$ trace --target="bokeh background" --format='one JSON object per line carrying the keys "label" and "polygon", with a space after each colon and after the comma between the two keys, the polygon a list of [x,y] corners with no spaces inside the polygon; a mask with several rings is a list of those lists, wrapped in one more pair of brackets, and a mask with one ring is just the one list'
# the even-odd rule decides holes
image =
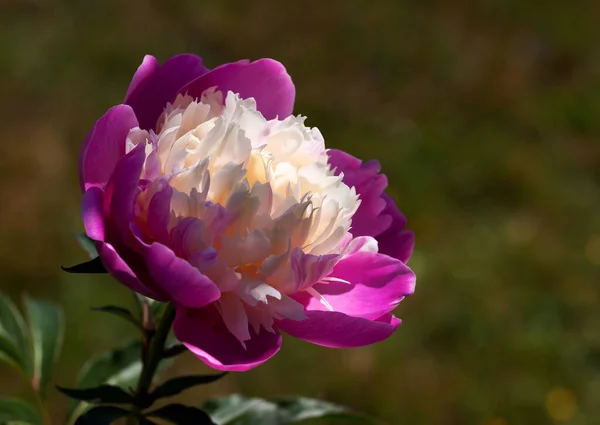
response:
{"label": "bokeh background", "polygon": [[[186,401],[200,404],[206,396],[236,391],[268,397],[292,394],[320,397],[354,407],[393,425],[438,425],[600,424],[600,289],[598,285],[600,258],[600,3],[595,1],[449,0],[394,1],[360,0],[249,1],[71,0],[0,0],[0,288],[17,299],[23,292],[62,303],[67,313],[66,345],[58,366],[58,383],[73,384],[80,365],[94,352],[121,344],[135,332],[117,319],[89,311],[91,305],[130,304],[130,294],[108,278],[72,276],[62,273],[59,266],[86,260],[73,235],[81,230],[76,162],[81,141],[95,120],[123,98],[130,79],[145,53],[164,59],[181,52],[199,53],[210,67],[243,58],[274,57],[285,64],[297,87],[296,112],[309,116],[307,124],[321,128],[329,147],[341,148],[363,159],[378,158],[389,178],[390,189],[417,235],[416,252],[409,263],[418,274],[417,292],[396,310],[405,322],[395,336],[377,346],[353,350],[330,350],[287,338],[280,354],[262,367],[243,374],[235,374],[205,390],[186,393]],[[0,394],[28,394],[18,376],[0,367]],[[204,365],[187,353],[168,373],[204,372]],[[54,391],[50,394],[52,414],[59,419],[67,401]]]}

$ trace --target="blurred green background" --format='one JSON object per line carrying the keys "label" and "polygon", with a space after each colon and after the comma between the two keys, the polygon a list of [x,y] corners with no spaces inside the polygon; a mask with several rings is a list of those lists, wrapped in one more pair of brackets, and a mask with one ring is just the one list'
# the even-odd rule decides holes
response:
{"label": "blurred green background", "polygon": [[[123,98],[131,77],[146,52],[163,60],[181,52],[199,53],[210,67],[243,58],[274,57],[285,64],[297,87],[296,112],[309,116],[307,124],[321,128],[329,147],[341,148],[364,159],[380,158],[394,194],[418,238],[411,264],[418,276],[417,292],[396,310],[405,323],[392,338],[376,346],[353,350],[330,350],[287,338],[279,355],[259,369],[234,375],[205,390],[186,393],[186,401],[198,404],[207,396],[237,391],[269,397],[292,393],[324,398],[358,408],[393,425],[433,425],[600,424],[600,290],[598,283],[600,260],[600,3],[589,0],[555,1],[523,0],[317,1],[284,2],[274,0],[232,1],[0,0],[0,201],[0,288],[18,298],[22,292],[60,302],[67,310],[66,345],[58,367],[58,383],[72,386],[79,368],[91,353],[120,344],[135,332],[117,319],[89,311],[90,306],[131,303],[129,293],[108,278],[67,276],[58,267],[86,259],[72,235],[81,230],[77,162],[79,146],[94,121]],[[27,394],[26,387],[12,371],[0,368],[0,394]],[[202,364],[187,353],[169,374],[206,371]],[[51,393],[53,415],[60,417],[67,401],[55,391]]]}

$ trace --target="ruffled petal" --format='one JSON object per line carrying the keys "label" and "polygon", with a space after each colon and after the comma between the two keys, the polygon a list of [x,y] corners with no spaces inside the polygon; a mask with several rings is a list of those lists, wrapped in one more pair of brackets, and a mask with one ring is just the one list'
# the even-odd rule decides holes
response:
{"label": "ruffled petal", "polygon": [[221,316],[215,306],[211,305],[199,310],[188,310],[178,307],[174,327],[175,336],[193,353],[208,365],[218,370],[231,371],[245,371],[260,365],[278,352],[281,346],[282,338],[278,332],[272,333],[261,328],[257,334],[252,328],[250,332],[250,339],[245,341],[245,348],[235,336],[229,332]]}
{"label": "ruffled petal", "polygon": [[268,119],[273,119],[278,116],[282,119],[292,114],[295,95],[295,88],[290,77],[282,64],[271,59],[262,59],[252,62],[246,60],[222,65],[191,82],[178,91],[182,94],[188,94],[198,99],[207,88],[216,87],[225,94],[229,91],[239,94],[241,98],[255,98],[257,105],[257,109]]}
{"label": "ruffled petal", "polygon": [[277,322],[277,327],[292,336],[322,346],[334,348],[351,348],[369,345],[383,340],[391,336],[400,324],[401,320],[390,314],[385,315],[374,320],[349,316],[343,313],[327,311],[307,311],[308,319],[304,321],[284,320]]}
{"label": "ruffled petal", "polygon": [[[393,310],[404,297],[411,295],[414,291],[416,278],[413,272],[402,261],[382,254],[367,252],[359,252],[340,261],[329,276],[349,283],[345,283],[335,280],[330,283],[314,285],[313,289],[320,293],[334,310],[352,316],[365,318],[373,320]],[[326,310],[325,306],[314,297],[307,306],[307,310]]]}
{"label": "ruffled petal", "polygon": [[213,282],[187,261],[176,256],[172,250],[162,244],[155,242],[145,248],[143,255],[150,276],[157,285],[175,302],[185,307],[194,308],[201,308],[219,299],[222,293]]}
{"label": "ruffled petal", "polygon": [[126,139],[130,130],[138,126],[138,122],[132,108],[126,105],[117,105],[107,111],[105,115],[97,121],[86,137],[79,155],[79,173],[81,190],[85,191],[92,186],[104,187],[111,176],[117,162],[125,153]]}
{"label": "ruffled petal", "polygon": [[208,68],[204,66],[200,57],[192,54],[182,54],[168,59],[162,66],[158,66],[154,58],[146,56],[142,64],[134,76],[126,97],[125,103],[133,108],[138,118],[140,127],[147,130],[156,129],[157,122],[167,103],[173,100],[181,88],[191,81],[208,72]]}

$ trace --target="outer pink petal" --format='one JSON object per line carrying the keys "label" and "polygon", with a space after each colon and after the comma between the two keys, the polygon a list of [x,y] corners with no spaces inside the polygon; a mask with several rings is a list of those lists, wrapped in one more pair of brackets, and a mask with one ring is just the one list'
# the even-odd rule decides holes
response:
{"label": "outer pink petal", "polygon": [[381,235],[377,237],[379,244],[379,248],[380,252],[398,259],[406,263],[409,259],[413,251],[415,241],[415,237],[413,232],[409,230],[406,230],[398,233],[390,232],[392,231],[385,232]]}
{"label": "outer pink petal", "polygon": [[105,235],[105,225],[103,213],[103,190],[97,187],[90,187],[84,194],[82,204],[82,214],[84,226],[87,235],[92,239],[98,241],[104,241]]}
{"label": "outer pink petal", "polygon": [[278,352],[281,346],[282,338],[279,333],[271,333],[262,328],[257,335],[251,328],[250,333],[251,339],[245,342],[246,348],[229,332],[215,306],[209,306],[199,310],[188,310],[178,307],[174,327],[175,336],[198,357],[208,365],[218,370],[231,371],[245,371],[260,365]]}
{"label": "outer pink petal", "polygon": [[380,164],[375,161],[362,162],[358,159],[342,151],[336,150],[328,150],[329,161],[336,170],[337,174],[344,173],[343,181],[350,186],[355,186],[362,203],[353,218],[351,233],[355,236],[372,236],[376,238],[379,244],[379,251],[383,253],[406,262],[409,258],[412,252],[414,244],[414,233],[404,230],[406,223],[406,218],[398,209],[392,197],[384,192],[387,185],[387,178],[380,173]]}
{"label": "outer pink petal", "polygon": [[133,210],[135,199],[139,192],[139,181],[145,158],[144,144],[139,144],[131,151],[119,160],[114,168],[114,171],[107,185],[104,200],[104,208],[106,216],[111,216],[117,228],[121,233],[122,237],[125,238],[129,231],[129,225],[133,216]]}
{"label": "outer pink petal", "polygon": [[219,299],[221,295],[220,291],[213,282],[185,260],[177,257],[172,250],[161,244],[155,242],[145,249],[144,258],[149,274],[156,284],[173,300],[177,303],[185,307],[192,308],[201,308]]}
{"label": "outer pink petal", "polygon": [[103,264],[109,273],[119,281],[134,291],[151,298],[161,301],[166,301],[164,297],[159,297],[156,293],[142,283],[137,277],[131,269],[119,255],[111,244],[102,242],[97,242],[96,247]]}
{"label": "outer pink petal", "polygon": [[154,58],[146,56],[142,64],[136,73],[126,96],[125,103],[133,108],[138,118],[140,127],[147,130],[156,129],[157,121],[168,102],[172,101],[181,88],[189,82],[206,73],[208,69],[204,66],[200,57],[192,54],[182,54],[168,59],[162,66],[158,67]]}
{"label": "outer pink petal", "polygon": [[149,81],[160,68],[160,64],[154,56],[150,55],[145,55],[142,62],[135,73],[130,84],[125,97],[124,103],[126,103],[133,93],[137,91],[138,89]]}
{"label": "outer pink petal", "polygon": [[344,173],[343,182],[349,186],[355,188],[361,200],[361,204],[353,217],[351,232],[354,236],[376,236],[384,231],[391,225],[392,219],[387,215],[381,215],[387,203],[381,197],[388,184],[386,176],[379,174],[381,170],[380,164],[376,161],[362,162],[356,158],[344,152],[337,150],[328,150],[329,162],[336,170],[336,174]]}
{"label": "outer pink petal", "polygon": [[[373,320],[393,310],[404,297],[411,295],[414,291],[416,278],[413,272],[400,260],[378,253],[360,252],[343,259],[335,267],[330,276],[352,282],[349,284],[333,282],[328,284],[320,284],[313,286],[329,303],[333,308],[333,310],[357,317],[362,317]],[[327,310],[324,306],[314,297],[307,306],[307,310]]]}
{"label": "outer pink petal", "polygon": [[277,322],[277,326],[288,334],[315,344],[333,348],[349,348],[365,346],[384,340],[393,334],[393,333],[402,322],[390,313],[374,320],[349,316],[340,312],[322,311],[307,311],[308,320],[302,321],[285,320]]}
{"label": "outer pink petal", "polygon": [[160,243],[167,244],[169,240],[169,234],[168,227],[171,211],[171,200],[173,193],[173,189],[165,181],[163,187],[154,195],[149,204],[148,210],[147,221],[148,230],[154,239]]}
{"label": "outer pink petal", "polygon": [[291,79],[283,65],[271,59],[262,59],[255,62],[243,61],[222,65],[191,82],[181,89],[180,93],[187,93],[194,97],[200,97],[203,91],[215,86],[225,94],[229,91],[237,93],[243,98],[253,97],[256,101],[258,110],[268,119],[272,119],[278,116],[282,119],[292,114],[295,95],[295,89]]}
{"label": "outer pink petal", "polygon": [[117,162],[125,153],[126,137],[131,129],[138,126],[138,122],[132,108],[126,105],[118,105],[108,110],[105,115],[98,120],[88,134],[81,149],[79,159],[79,166],[80,186],[83,191],[92,186],[104,187],[109,179]]}

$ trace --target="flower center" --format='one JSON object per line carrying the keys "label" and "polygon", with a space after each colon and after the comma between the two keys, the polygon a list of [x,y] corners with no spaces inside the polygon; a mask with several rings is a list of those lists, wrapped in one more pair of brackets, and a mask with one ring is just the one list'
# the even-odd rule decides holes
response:
{"label": "flower center", "polygon": [[[148,183],[136,201],[136,220],[150,238],[178,249],[176,254],[186,259],[215,282],[223,294],[217,304],[229,329],[242,343],[249,338],[249,325],[257,332],[261,326],[272,332],[273,319],[289,318],[298,321],[305,317],[303,305],[290,297],[303,290],[317,296],[311,287],[329,274],[348,243],[351,220],[360,203],[355,190],[342,183],[342,176],[336,176],[328,163],[323,139],[318,129],[305,127],[303,117],[267,120],[257,111],[254,99],[242,99],[229,91],[223,104],[222,92],[210,88],[198,99],[180,95],[173,104],[168,104],[154,131],[135,129],[129,133],[127,151],[144,142],[147,156],[141,178]],[[166,203],[167,210],[161,214],[155,210]]]}

